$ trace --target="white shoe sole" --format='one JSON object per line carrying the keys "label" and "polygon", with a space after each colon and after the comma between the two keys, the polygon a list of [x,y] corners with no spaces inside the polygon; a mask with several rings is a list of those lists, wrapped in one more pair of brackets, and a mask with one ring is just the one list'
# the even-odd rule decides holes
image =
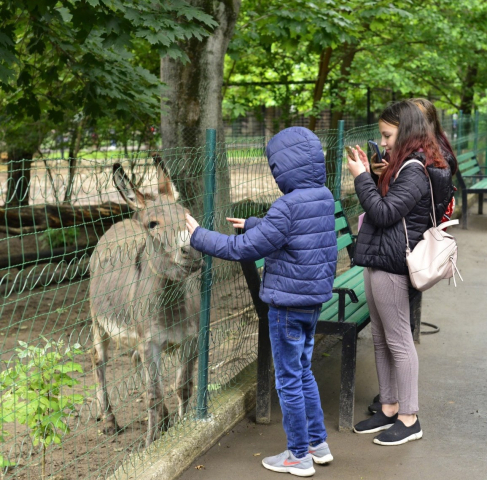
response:
{"label": "white shoe sole", "polygon": [[386,430],[393,426],[395,424],[390,424],[386,425],[373,429],[361,431],[356,430],[355,427],[353,429],[355,433],[360,434],[376,433],[381,431]]}
{"label": "white shoe sole", "polygon": [[333,457],[332,454],[329,454],[322,457],[318,457],[312,454],[311,455],[315,463],[320,464],[324,464],[329,463],[333,461]]}
{"label": "white shoe sole", "polygon": [[372,440],[376,444],[388,446],[392,446],[404,444],[410,441],[418,440],[422,438],[423,434],[422,430],[419,432],[411,435],[399,441],[395,442],[383,442],[377,439]]}
{"label": "white shoe sole", "polygon": [[289,473],[294,475],[299,476],[305,477],[314,475],[315,471],[314,467],[311,467],[307,469],[300,469],[292,467],[277,467],[266,464],[262,460],[262,465],[267,469],[273,471],[283,473]]}

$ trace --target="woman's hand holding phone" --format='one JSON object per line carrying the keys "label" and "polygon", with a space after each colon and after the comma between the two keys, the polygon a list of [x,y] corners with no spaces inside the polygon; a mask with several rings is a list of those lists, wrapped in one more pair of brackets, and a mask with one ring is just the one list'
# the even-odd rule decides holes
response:
{"label": "woman's hand holding phone", "polygon": [[387,160],[383,159],[381,161],[377,162],[377,155],[373,154],[371,158],[371,163],[370,168],[371,166],[372,171],[375,175],[380,176],[387,168],[389,164]]}

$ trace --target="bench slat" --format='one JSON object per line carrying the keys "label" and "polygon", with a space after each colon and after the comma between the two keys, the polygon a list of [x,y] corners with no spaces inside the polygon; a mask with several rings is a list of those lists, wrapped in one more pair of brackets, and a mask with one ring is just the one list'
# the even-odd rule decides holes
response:
{"label": "bench slat", "polygon": [[335,279],[334,288],[344,287],[347,283],[352,282],[355,277],[358,277],[361,282],[363,279],[363,267],[355,266],[345,272]]}
{"label": "bench slat", "polygon": [[338,232],[345,228],[349,228],[348,227],[347,221],[345,217],[340,217],[335,219],[335,232]]}
{"label": "bench slat", "polygon": [[348,318],[346,317],[345,323],[354,323],[358,325],[361,325],[364,321],[368,319],[370,315],[369,313],[369,309],[367,303],[365,303],[365,304],[361,306],[362,307],[349,317]]}
{"label": "bench slat", "polygon": [[345,248],[353,243],[353,240],[350,234],[345,234],[347,235],[343,235],[337,239],[338,251],[339,251]]}
{"label": "bench slat", "polygon": [[470,189],[483,189],[487,188],[487,178],[482,180],[481,180],[477,183],[468,188]]}
{"label": "bench slat", "polygon": [[467,170],[471,167],[474,166],[478,166],[477,160],[476,159],[472,159],[472,160],[459,164],[459,168],[462,172]]}
{"label": "bench slat", "polygon": [[335,209],[334,214],[337,215],[337,214],[342,212],[343,211],[343,207],[342,206],[341,201],[336,201],[335,204]]}
{"label": "bench slat", "polygon": [[462,172],[462,176],[466,177],[469,176],[481,174],[480,169],[477,165],[476,167],[470,169],[464,172]]}
{"label": "bench slat", "polygon": [[470,159],[476,157],[475,152],[471,151],[470,151],[457,156],[457,162],[460,163]]}

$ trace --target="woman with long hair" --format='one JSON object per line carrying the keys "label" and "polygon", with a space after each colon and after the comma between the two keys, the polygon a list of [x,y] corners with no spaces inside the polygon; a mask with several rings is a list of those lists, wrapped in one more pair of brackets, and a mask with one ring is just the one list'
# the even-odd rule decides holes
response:
{"label": "woman with long hair", "polygon": [[[439,185],[451,182],[451,174],[433,132],[420,108],[412,101],[401,101],[391,105],[382,112],[379,121],[382,147],[386,150],[389,159],[387,167],[375,182],[370,173],[366,154],[357,145],[353,158],[349,157],[349,168],[355,180],[355,189],[365,214],[357,240],[354,257],[355,264],[366,267],[364,271],[365,290],[370,313],[381,403],[381,409],[371,417],[355,425],[354,431],[361,434],[383,432],[374,438],[374,443],[382,445],[397,445],[421,438],[423,434],[418,417],[418,359],[410,329],[409,294],[410,283],[406,261],[406,238],[402,219],[405,219],[410,248],[413,250],[431,224],[431,195],[428,175],[437,177]],[[402,166],[410,159],[419,159],[423,166],[415,162],[409,164],[397,175]],[[435,205],[444,200],[436,198]]]}

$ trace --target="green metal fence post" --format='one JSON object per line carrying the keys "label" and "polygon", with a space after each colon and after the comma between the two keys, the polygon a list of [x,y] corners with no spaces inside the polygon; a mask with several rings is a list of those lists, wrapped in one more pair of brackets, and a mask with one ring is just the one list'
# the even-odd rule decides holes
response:
{"label": "green metal fence post", "polygon": [[336,175],[335,179],[333,195],[335,200],[340,199],[341,181],[342,171],[342,167],[344,144],[344,120],[339,120],[338,123],[337,146],[336,159]]}
{"label": "green metal fence post", "polygon": [[474,144],[473,149],[475,153],[476,154],[477,154],[478,146],[479,125],[479,114],[478,110],[475,111],[474,120]]}
{"label": "green metal fence post", "polygon": [[[198,419],[206,419],[208,412],[208,375],[209,353],[209,337],[211,302],[212,274],[211,268],[212,266],[212,257],[205,254],[201,277],[201,301],[200,326],[198,344],[199,349],[198,358],[198,381],[197,404],[197,415]],[[206,135],[205,157],[204,172],[204,195],[203,199],[204,213],[202,224],[203,227],[213,231],[214,217],[214,202],[216,174],[216,129],[206,129]]]}
{"label": "green metal fence post", "polygon": [[462,138],[463,116],[463,112],[464,111],[460,110],[458,116],[457,138],[457,156],[461,154],[462,148]]}

